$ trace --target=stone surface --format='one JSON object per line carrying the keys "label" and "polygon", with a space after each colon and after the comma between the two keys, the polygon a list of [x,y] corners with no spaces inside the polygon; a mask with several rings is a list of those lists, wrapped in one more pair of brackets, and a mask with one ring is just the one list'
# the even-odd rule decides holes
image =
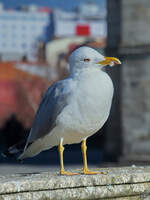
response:
{"label": "stone surface", "polygon": [[[100,171],[106,171],[109,173],[106,175],[101,174],[97,175],[87,175],[65,176],[61,176],[55,172],[47,172],[31,174],[17,174],[5,176],[0,175],[0,200],[12,200],[16,199],[27,200],[47,200],[62,199],[67,200],[80,199],[84,200],[91,199],[111,199],[115,198],[122,199],[138,199],[142,196],[146,199],[150,193],[150,167],[138,167],[134,166],[132,167],[114,168],[94,169]],[[79,171],[78,169],[74,171]]]}
{"label": "stone surface", "polygon": [[124,46],[132,46],[149,45],[150,43],[150,39],[149,35],[150,29],[149,23],[150,17],[150,11],[149,13],[150,7],[150,1],[148,0],[125,0],[121,0],[122,4],[122,22],[121,26],[122,26],[121,45]]}
{"label": "stone surface", "polygon": [[149,155],[150,151],[150,95],[150,58],[145,58],[144,60],[139,58],[140,59],[127,60],[123,61],[122,70],[123,75],[122,78],[122,110],[123,130],[124,152],[125,155],[137,154],[138,156],[143,154],[144,155]]}
{"label": "stone surface", "polygon": [[123,149],[124,156],[126,160],[143,160],[144,158],[148,158],[150,151],[150,86],[150,56],[149,58],[150,50],[150,35],[149,37],[150,29],[149,23],[150,21],[150,0],[121,0],[122,10],[121,26],[122,28],[120,47],[120,51],[124,56],[121,61],[122,61],[122,90],[121,88],[122,97],[121,101],[122,103],[121,107],[122,113],[122,132],[124,148]]}

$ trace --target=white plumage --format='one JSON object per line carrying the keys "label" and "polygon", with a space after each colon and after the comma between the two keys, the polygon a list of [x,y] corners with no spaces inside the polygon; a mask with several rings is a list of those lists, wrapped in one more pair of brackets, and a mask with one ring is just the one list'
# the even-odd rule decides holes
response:
{"label": "white plumage", "polygon": [[[55,121],[55,126],[48,132],[42,136],[36,138],[36,134],[40,134],[34,131],[38,125],[40,129],[40,114],[42,118],[41,108],[36,114],[39,115],[39,119],[34,119],[39,123],[34,123],[32,130],[28,139],[27,144],[31,142],[33,143],[29,146],[20,157],[20,159],[27,157],[31,157],[35,155],[44,150],[48,149],[61,143],[66,144],[78,143],[84,140],[99,130],[104,124],[108,118],[111,106],[113,94],[113,85],[111,80],[107,73],[102,70],[103,66],[108,65],[116,64],[120,64],[119,60],[115,58],[104,57],[95,50],[91,48],[87,47],[81,47],[72,53],[69,60],[70,70],[70,74],[67,79],[61,81],[56,84],[55,90],[51,89],[52,87],[46,91],[45,97],[50,99],[53,97],[54,99],[51,105],[57,107],[55,111],[58,111],[59,107],[57,104],[63,105],[61,110],[53,121]],[[43,102],[40,106],[46,106],[44,99]],[[49,115],[53,115],[55,113],[49,113]],[[46,118],[48,116],[43,116]],[[49,126],[48,124],[45,125]]]}

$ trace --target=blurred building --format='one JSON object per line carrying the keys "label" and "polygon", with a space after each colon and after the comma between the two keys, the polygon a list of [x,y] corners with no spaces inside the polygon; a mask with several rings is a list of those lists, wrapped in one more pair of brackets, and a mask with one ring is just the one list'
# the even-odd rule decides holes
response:
{"label": "blurred building", "polygon": [[34,5],[26,6],[22,6],[14,10],[4,10],[1,3],[0,10],[0,60],[20,60],[25,57],[28,61],[37,61],[39,58],[41,61],[44,56],[43,52],[45,52],[45,44],[49,41],[51,41],[55,38],[74,37],[97,38],[106,38],[107,34],[106,15],[106,9],[101,9],[98,5],[93,3],[88,2],[78,6],[78,8],[73,11],[66,11],[58,9],[51,9],[43,7],[38,7]]}
{"label": "blurred building", "polygon": [[59,9],[55,9],[53,13],[54,27],[54,36],[57,37],[79,36],[94,37],[105,37],[107,36],[107,32],[106,13],[106,9],[103,9],[96,4],[87,2],[87,3],[82,4],[74,11],[67,12]]}
{"label": "blurred building", "polygon": [[0,129],[10,117],[13,114],[17,119],[24,127],[29,128],[31,127],[33,118],[40,102],[41,97],[43,93],[48,86],[48,82],[45,80],[39,75],[32,73],[26,72],[22,70],[18,69],[15,62],[1,62],[0,65],[0,119]]}
{"label": "blurred building", "polygon": [[91,20],[97,20],[106,18],[107,11],[108,10],[103,7],[102,6],[101,8],[99,4],[96,4],[92,1],[87,1],[86,3],[82,3],[78,8],[77,10],[79,15],[79,17],[84,18]]}
{"label": "blurred building", "polygon": [[50,20],[49,13],[41,11],[42,10],[36,10],[32,5],[31,9],[27,12],[28,11],[21,11],[16,10],[10,11],[1,9],[0,14],[0,56],[2,60],[19,60],[25,57],[30,61],[34,61],[37,60],[38,48],[38,43],[40,40],[44,40],[44,41],[48,39],[47,30],[46,30],[48,25],[50,24]]}
{"label": "blurred building", "polygon": [[66,12],[66,11],[58,9],[54,9],[52,13],[51,33],[51,41],[47,43],[46,48],[46,59],[49,65],[58,76],[58,72],[64,71],[56,78],[61,78],[62,74],[66,74],[67,68],[67,62],[68,54],[74,49],[82,45],[89,45],[89,41],[94,47],[99,45],[99,48],[104,48],[107,35],[106,9],[102,9],[99,5],[95,4],[92,2],[87,2],[80,5],[73,11]]}

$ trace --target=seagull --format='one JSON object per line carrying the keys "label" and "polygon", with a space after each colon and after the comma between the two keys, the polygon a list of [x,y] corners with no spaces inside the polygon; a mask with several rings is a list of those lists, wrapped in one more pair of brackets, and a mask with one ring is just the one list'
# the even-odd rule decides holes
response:
{"label": "seagull", "polygon": [[[28,157],[32,157],[40,153],[41,151],[49,149],[55,146],[58,146],[60,161],[60,175],[74,175],[79,174],[66,171],[64,167],[63,159],[64,145],[66,144],[81,143],[81,147],[83,158],[83,174],[97,174],[102,172],[91,171],[88,169],[86,152],[87,150],[86,142],[87,138],[97,132],[105,123],[109,115],[112,102],[114,88],[111,79],[103,69],[104,66],[109,65],[111,66],[122,63],[117,58],[111,57],[106,57],[102,55],[97,51],[92,48],[85,46],[83,46],[73,51],[69,58],[70,73],[66,79],[57,82],[50,86],[44,94],[34,119],[33,124],[25,145],[23,153],[19,156],[18,160],[22,160]],[[10,151],[12,151],[11,147]]]}

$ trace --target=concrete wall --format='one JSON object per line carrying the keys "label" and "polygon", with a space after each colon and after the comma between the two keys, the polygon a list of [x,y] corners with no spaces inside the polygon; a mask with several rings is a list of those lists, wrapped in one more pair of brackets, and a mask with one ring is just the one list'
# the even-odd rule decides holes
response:
{"label": "concrete wall", "polygon": [[150,44],[150,1],[148,0],[121,0],[122,4],[122,26],[121,45],[124,46],[130,47],[133,46],[141,46]]}
{"label": "concrete wall", "polygon": [[123,63],[122,68],[122,112],[123,132],[124,152],[124,156],[131,160],[135,159],[142,160],[142,157],[149,154],[150,152],[150,47],[150,0],[122,0],[122,28],[120,46],[120,53],[122,56]]}
{"label": "concrete wall", "polygon": [[142,59],[124,60],[123,65],[122,74],[123,72],[122,81],[123,81],[122,88],[122,111],[123,127],[124,149],[124,153],[127,154],[140,154],[150,153],[150,58],[140,58]]}

